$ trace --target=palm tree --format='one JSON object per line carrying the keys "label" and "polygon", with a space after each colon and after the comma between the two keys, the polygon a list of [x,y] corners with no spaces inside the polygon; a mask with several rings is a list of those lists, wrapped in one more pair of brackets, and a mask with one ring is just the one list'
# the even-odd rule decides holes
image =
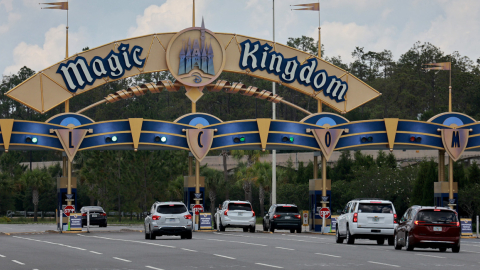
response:
{"label": "palm tree", "polygon": [[[242,185],[245,193],[245,199],[252,202],[252,197],[251,193],[252,189],[252,184],[256,179],[254,171],[252,170],[252,166],[259,161],[260,157],[267,155],[269,153],[268,151],[250,150],[232,150],[231,153],[233,157],[239,161],[238,166],[235,173],[238,182],[237,183]],[[240,162],[245,156],[247,158],[246,162]]]}
{"label": "palm tree", "polygon": [[218,188],[222,183],[222,173],[214,169],[209,168],[205,166],[201,168],[201,173],[205,178],[205,182],[206,190],[208,193],[209,198],[210,202],[210,210],[213,217],[216,203],[217,190]]}
{"label": "palm tree", "polygon": [[229,198],[229,190],[228,179],[227,160],[228,155],[229,157],[230,151],[228,150],[222,150],[220,155],[222,156],[223,162],[223,170],[225,186],[225,197],[227,201]]}
{"label": "palm tree", "polygon": [[259,192],[260,212],[262,217],[264,216],[264,208],[265,192],[268,192],[270,189],[272,178],[272,170],[271,163],[267,162],[258,162],[256,163],[255,163],[252,169],[253,169],[253,173],[255,176],[255,182],[258,186],[259,190]]}
{"label": "palm tree", "polygon": [[47,189],[53,185],[53,178],[48,174],[47,170],[34,169],[34,170],[25,172],[21,177],[20,181],[23,187],[27,187],[32,189],[32,201],[34,205],[34,221],[37,222],[37,213],[40,193]]}

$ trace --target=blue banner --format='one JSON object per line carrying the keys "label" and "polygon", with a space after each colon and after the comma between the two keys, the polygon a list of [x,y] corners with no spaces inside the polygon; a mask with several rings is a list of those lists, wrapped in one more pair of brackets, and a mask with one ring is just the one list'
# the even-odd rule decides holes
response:
{"label": "blue banner", "polygon": [[201,230],[204,229],[212,229],[212,218],[211,213],[200,213],[199,216],[199,227]]}
{"label": "blue banner", "polygon": [[462,218],[460,219],[461,231],[462,235],[471,235],[473,234],[472,229],[472,220],[470,219]]}

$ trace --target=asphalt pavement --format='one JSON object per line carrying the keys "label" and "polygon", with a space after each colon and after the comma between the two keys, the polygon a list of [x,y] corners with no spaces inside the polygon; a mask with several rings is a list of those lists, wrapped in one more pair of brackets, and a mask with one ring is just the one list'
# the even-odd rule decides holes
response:
{"label": "asphalt pavement", "polygon": [[404,250],[397,251],[390,245],[377,245],[375,241],[358,240],[355,245],[335,244],[334,236],[302,233],[303,234],[292,234],[287,232],[265,233],[245,233],[237,231],[226,232],[195,232],[192,240],[183,240],[179,237],[169,236],[157,237],[157,240],[145,240],[143,232],[120,232],[104,233],[98,232],[75,234],[56,234],[4,235],[0,236],[0,269],[39,269],[99,270],[122,269],[162,269],[166,270],[185,269],[335,269],[453,269],[480,269],[480,241],[476,239],[462,239],[461,253],[444,252],[428,249],[416,249],[412,252]]}
{"label": "asphalt pavement", "polygon": [[[0,224],[0,234],[3,233],[15,234],[16,233],[39,233],[53,231],[57,231],[57,224],[37,224],[33,223],[31,224]],[[132,230],[143,230],[143,225],[110,225],[110,224],[106,227],[99,227],[98,225],[94,225],[90,226],[90,231],[99,232],[111,231]],[[83,227],[83,231],[87,231],[87,227]]]}

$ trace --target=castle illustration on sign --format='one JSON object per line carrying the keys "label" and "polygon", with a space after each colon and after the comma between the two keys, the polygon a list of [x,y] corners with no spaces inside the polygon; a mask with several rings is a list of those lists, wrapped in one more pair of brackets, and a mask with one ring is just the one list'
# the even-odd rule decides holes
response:
{"label": "castle illustration on sign", "polygon": [[204,74],[208,74],[215,75],[213,60],[214,54],[212,48],[211,41],[208,47],[205,40],[205,28],[203,18],[200,32],[201,30],[201,35],[200,40],[196,39],[193,40],[193,47],[190,38],[188,39],[188,43],[183,45],[179,55],[180,61],[178,75],[186,74],[198,67]]}

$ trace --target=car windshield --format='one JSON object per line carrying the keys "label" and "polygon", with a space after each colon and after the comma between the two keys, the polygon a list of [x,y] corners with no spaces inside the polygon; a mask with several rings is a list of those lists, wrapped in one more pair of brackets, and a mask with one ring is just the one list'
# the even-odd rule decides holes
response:
{"label": "car windshield", "polygon": [[358,213],[393,213],[393,209],[391,204],[389,203],[360,203],[358,207]]}
{"label": "car windshield", "polygon": [[244,203],[230,203],[228,206],[228,210],[238,210],[251,211],[252,209],[250,204]]}
{"label": "car windshield", "polygon": [[298,208],[295,206],[277,206],[276,211],[276,213],[293,213],[298,214]]}
{"label": "car windshield", "polygon": [[180,214],[188,211],[184,205],[170,204],[172,205],[161,205],[157,208],[157,212],[161,214]]}
{"label": "car windshield", "polygon": [[417,220],[429,223],[444,223],[457,222],[457,218],[455,213],[451,211],[446,211],[424,210],[419,212],[417,216]]}

